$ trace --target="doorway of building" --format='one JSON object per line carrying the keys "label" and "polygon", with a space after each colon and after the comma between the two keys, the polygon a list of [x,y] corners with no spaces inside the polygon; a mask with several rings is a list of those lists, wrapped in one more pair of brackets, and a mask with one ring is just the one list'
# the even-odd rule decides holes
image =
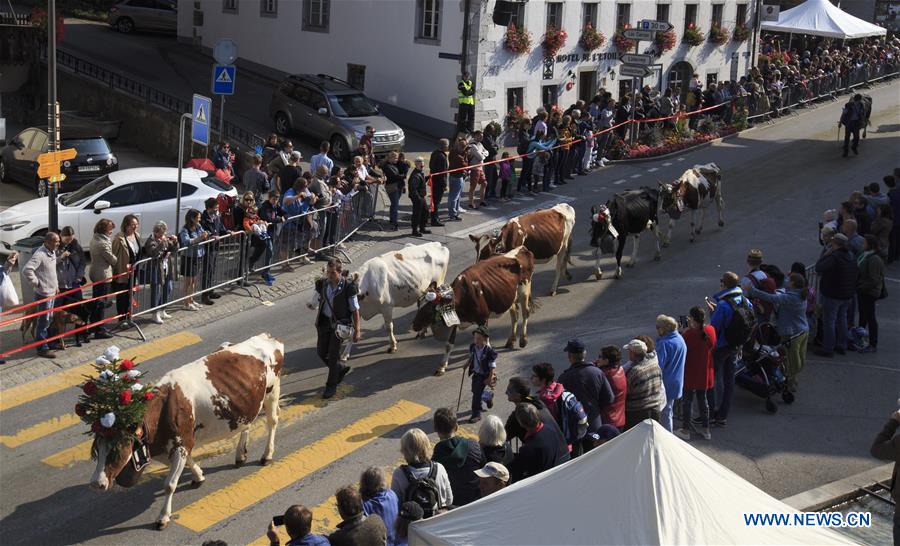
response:
{"label": "doorway of building", "polygon": [[693,74],[694,70],[690,63],[685,61],[681,61],[671,66],[668,76],[668,87],[673,89],[679,93],[680,99],[683,103],[688,90],[688,85]]}
{"label": "doorway of building", "polygon": [[584,71],[579,73],[579,86],[578,99],[586,102],[587,104],[597,94],[597,71]]}

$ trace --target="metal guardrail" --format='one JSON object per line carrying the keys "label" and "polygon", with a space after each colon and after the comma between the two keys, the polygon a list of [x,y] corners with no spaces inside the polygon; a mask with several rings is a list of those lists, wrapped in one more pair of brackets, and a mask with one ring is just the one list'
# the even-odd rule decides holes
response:
{"label": "metal guardrail", "polygon": [[30,26],[31,24],[32,17],[30,13],[20,13],[0,12],[0,25]]}
{"label": "metal guardrail", "polygon": [[[187,101],[141,82],[74,55],[58,48],[57,53],[57,64],[75,73],[95,80],[113,89],[121,91],[138,98],[150,104],[171,112],[180,114],[191,111],[191,104]],[[262,137],[227,120],[224,121],[222,139],[242,145],[252,151],[258,145],[265,143]],[[218,127],[218,111],[212,112],[211,127]],[[42,59],[46,62],[46,52],[42,52]]]}

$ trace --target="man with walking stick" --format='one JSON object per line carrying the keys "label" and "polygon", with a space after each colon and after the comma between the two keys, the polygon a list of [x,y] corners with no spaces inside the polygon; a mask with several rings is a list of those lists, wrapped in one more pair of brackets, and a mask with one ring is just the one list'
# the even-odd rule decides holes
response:
{"label": "man with walking stick", "polygon": [[[481,420],[482,406],[483,400],[489,409],[493,407],[493,391],[489,390],[485,395],[486,388],[492,388],[496,383],[496,376],[495,372],[497,353],[490,344],[487,326],[478,326],[474,332],[474,341],[469,348],[469,360],[464,368],[463,383],[467,372],[472,379],[472,402],[469,423],[476,423]],[[461,402],[462,390],[462,381],[458,403],[458,409]]]}

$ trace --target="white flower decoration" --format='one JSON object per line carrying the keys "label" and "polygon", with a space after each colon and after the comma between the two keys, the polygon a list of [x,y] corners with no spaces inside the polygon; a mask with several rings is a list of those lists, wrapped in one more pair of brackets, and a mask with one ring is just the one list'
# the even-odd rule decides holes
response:
{"label": "white flower decoration", "polygon": [[98,380],[104,382],[113,380],[117,377],[115,373],[109,370],[104,370],[98,375]]}
{"label": "white flower decoration", "polygon": [[136,383],[131,386],[131,390],[134,392],[139,392],[142,388],[143,390],[143,385],[139,383]]}
{"label": "white flower decoration", "polygon": [[103,357],[110,361],[114,361],[119,359],[120,349],[116,346],[111,346],[106,349],[103,355]]}
{"label": "white flower decoration", "polygon": [[133,370],[130,370],[123,375],[129,379],[136,379],[142,376],[142,371],[135,369],[131,369]]}
{"label": "white flower decoration", "polygon": [[101,417],[100,421],[102,426],[106,428],[109,428],[113,426],[116,420],[116,416],[113,412],[109,412]]}
{"label": "white flower decoration", "polygon": [[108,359],[103,356],[100,356],[96,358],[96,364],[100,366],[107,366],[111,365],[111,363]]}

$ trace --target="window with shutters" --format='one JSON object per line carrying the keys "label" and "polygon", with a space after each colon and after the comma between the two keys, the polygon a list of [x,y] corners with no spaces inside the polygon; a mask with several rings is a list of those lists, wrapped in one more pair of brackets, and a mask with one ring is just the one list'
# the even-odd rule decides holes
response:
{"label": "window with shutters", "polygon": [[582,27],[589,25],[596,29],[597,28],[598,10],[599,3],[584,3],[582,7]]}
{"label": "window with shutters", "polygon": [[278,0],[260,0],[260,15],[266,17],[277,17],[278,5]]}
{"label": "window with shutters", "polygon": [[422,41],[430,43],[438,42],[440,39],[440,22],[441,0],[417,0],[417,12],[416,16],[417,26],[415,37],[417,41]]}
{"label": "window with shutters", "polygon": [[330,0],[304,0],[303,5],[303,17],[302,26],[303,30],[318,32],[328,32],[329,28],[330,10]]}
{"label": "window with shutters", "polygon": [[685,4],[685,13],[684,28],[686,29],[693,26],[696,26],[697,22],[697,4]]}
{"label": "window with shutters", "polygon": [[656,21],[668,21],[670,12],[670,4],[658,4],[656,12]]}
{"label": "window with shutters", "polygon": [[712,8],[711,27],[721,27],[723,22],[724,4],[713,4]]}
{"label": "window with shutters", "polygon": [[546,23],[546,29],[561,29],[563,4],[560,2],[547,2]]}
{"label": "window with shutters", "polygon": [[223,13],[227,13],[238,14],[238,0],[223,0]]}
{"label": "window with shutters", "polygon": [[747,21],[747,4],[738,4],[736,7],[736,15],[735,20],[737,25],[746,25]]}
{"label": "window with shutters", "polygon": [[507,89],[507,112],[512,111],[518,108],[522,109],[524,105],[524,87],[512,87]]}
{"label": "window with shutters", "polygon": [[513,4],[511,13],[510,22],[509,24],[514,26],[519,29],[524,28],[525,22],[525,3],[520,3],[516,2],[518,3]]}
{"label": "window with shutters", "polygon": [[630,24],[630,9],[631,5],[626,3],[618,3],[616,6],[616,28],[623,28]]}

